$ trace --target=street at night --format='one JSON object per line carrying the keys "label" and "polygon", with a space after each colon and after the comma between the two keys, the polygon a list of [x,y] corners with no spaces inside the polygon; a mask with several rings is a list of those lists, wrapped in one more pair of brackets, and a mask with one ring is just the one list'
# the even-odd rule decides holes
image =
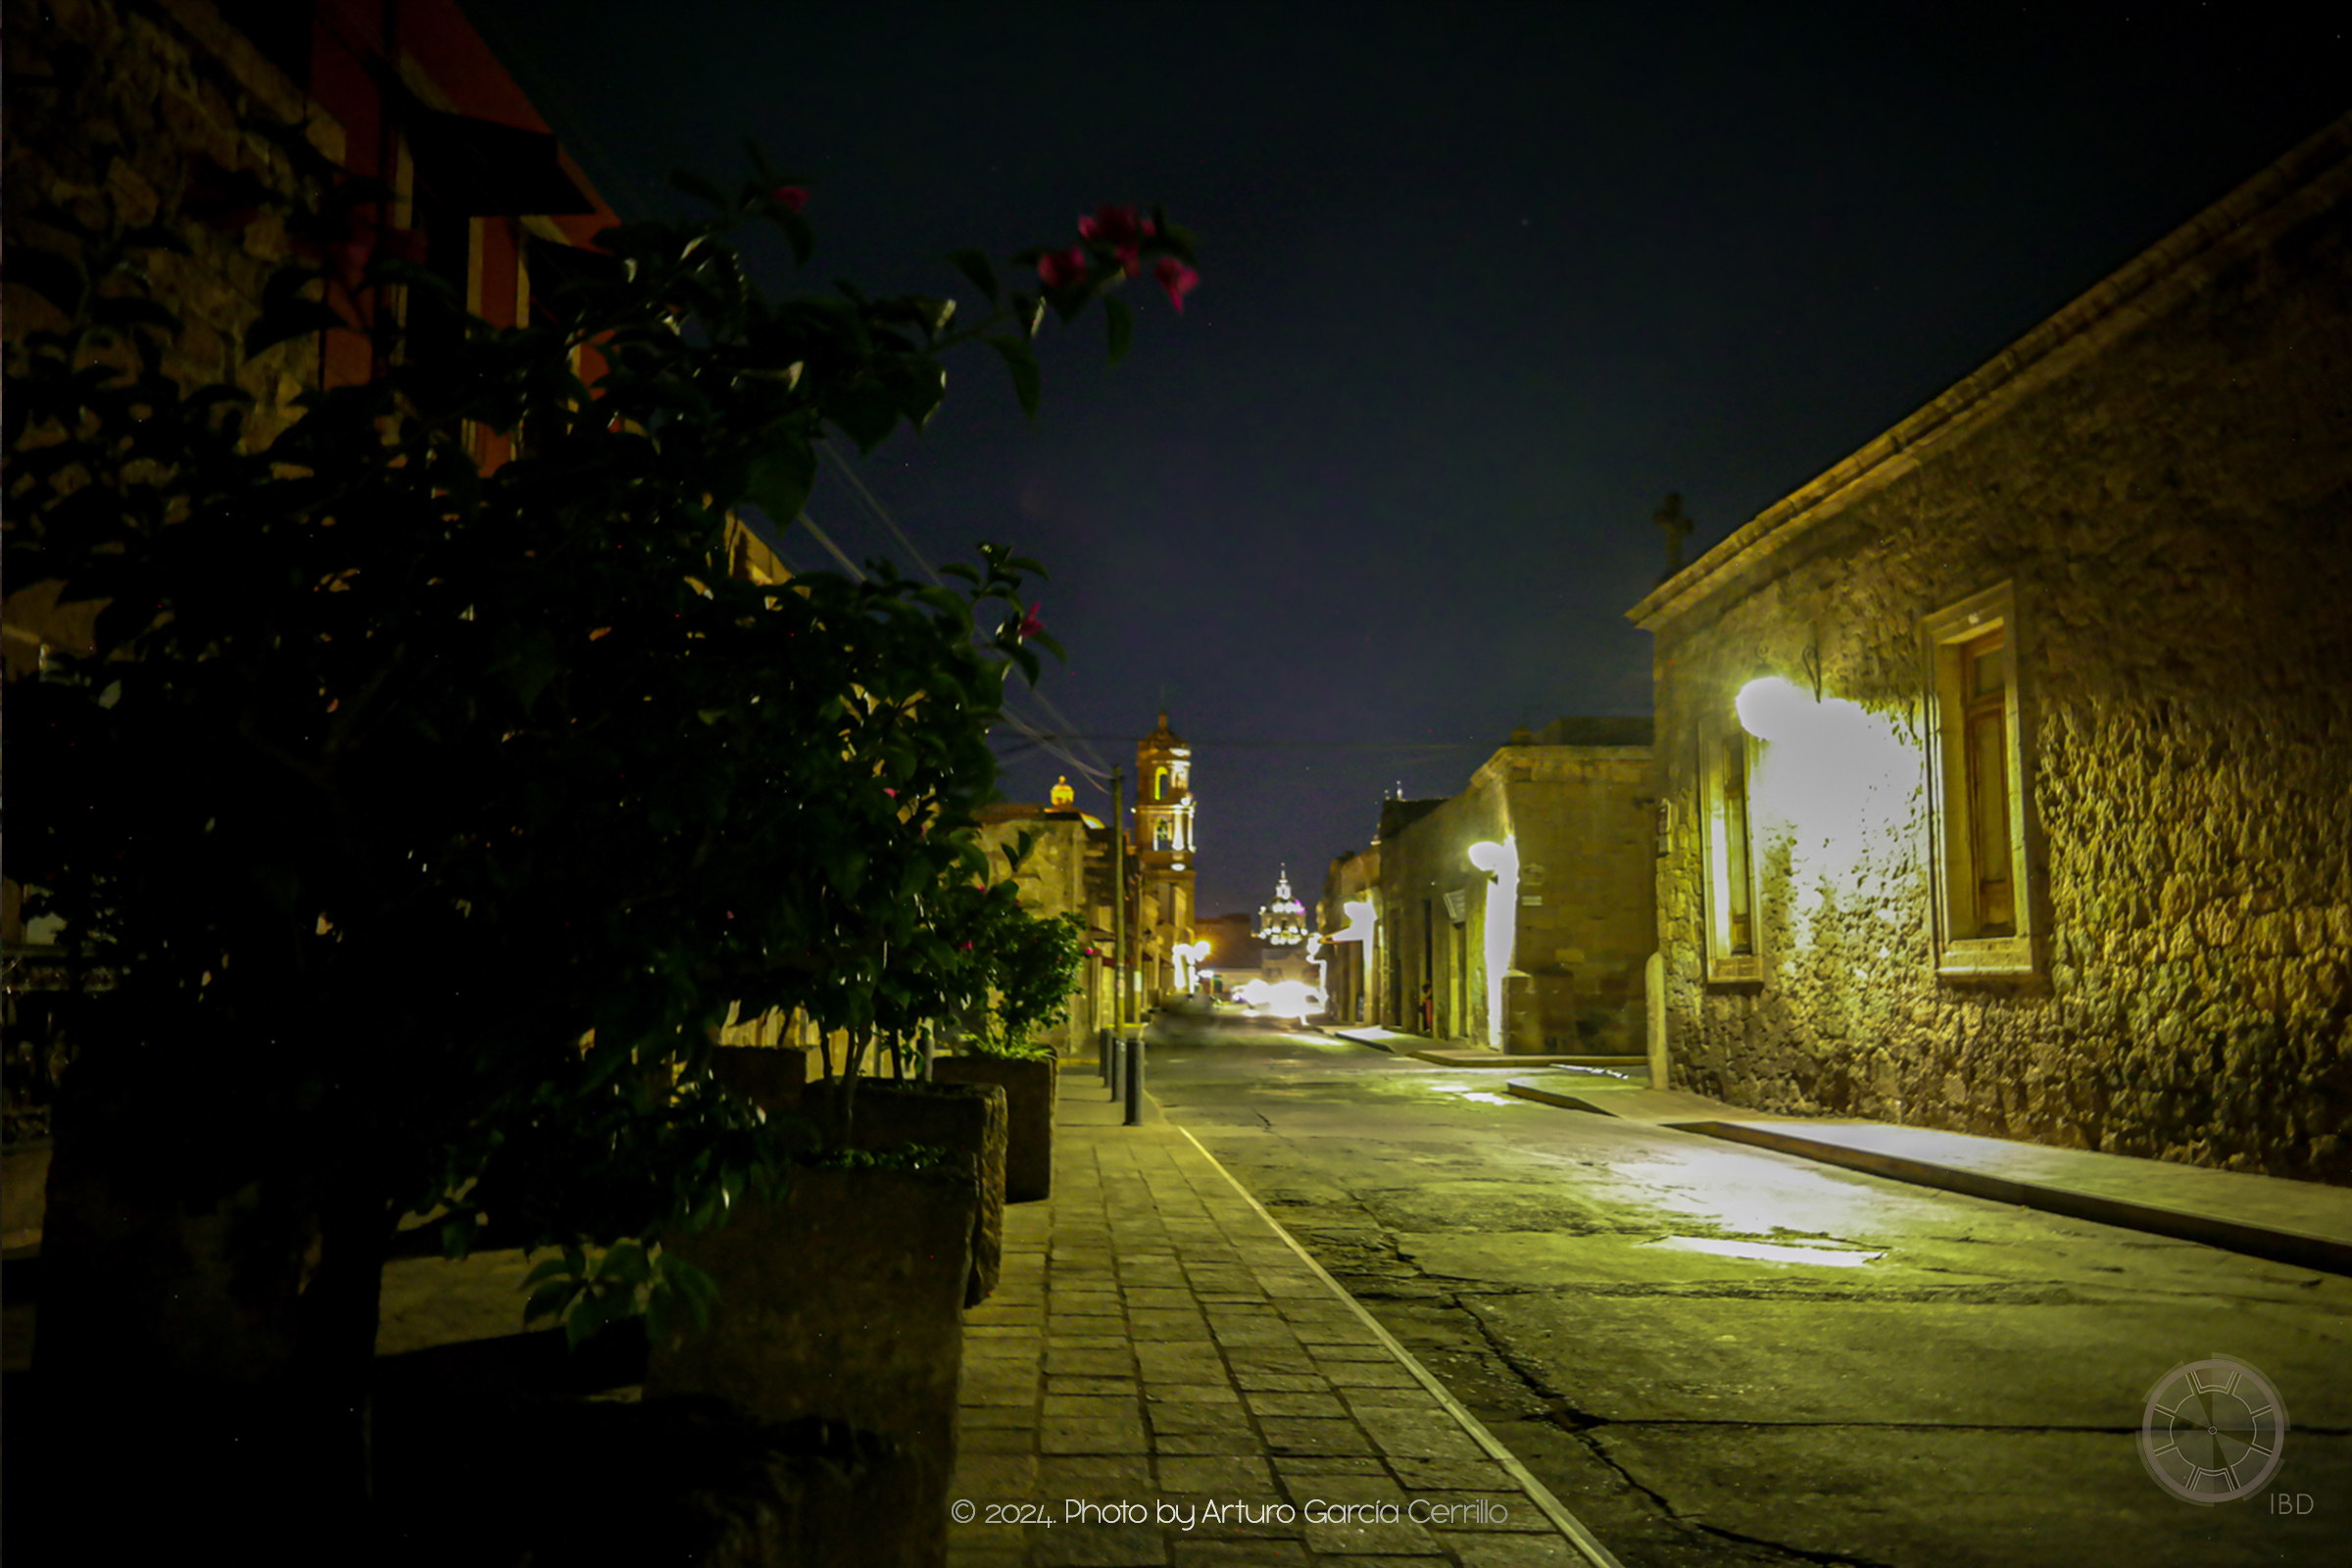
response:
{"label": "street at night", "polygon": [[[2124,1563],[2198,1565],[2320,1561],[2345,1531],[2340,1509],[2352,1469],[2352,1281],[2193,1245],[1913,1186],[1688,1133],[1545,1105],[1502,1093],[1507,1072],[1455,1069],[1272,1024],[1153,1032],[1148,1080],[1152,1096],[1627,1564],[1846,1562],[1907,1565]],[[2154,1487],[2133,1449],[2146,1396],[2169,1367],[2214,1353],[2243,1357],[2265,1372],[2293,1416],[2277,1489],[2323,1499],[2300,1520],[2256,1508],[2185,1510]]]}
{"label": "street at night", "polygon": [[0,499],[8,822],[0,900],[0,1508],[11,1561],[822,1568],[1462,1568],[2336,1564],[2352,1527],[2352,34],[2323,7],[2187,4],[2049,8],[1292,0],[1186,7],[941,0],[0,0]]}

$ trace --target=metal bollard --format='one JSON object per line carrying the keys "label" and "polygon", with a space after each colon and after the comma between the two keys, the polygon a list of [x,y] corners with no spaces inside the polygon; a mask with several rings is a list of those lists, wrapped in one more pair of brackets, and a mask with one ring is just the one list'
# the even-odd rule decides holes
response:
{"label": "metal bollard", "polygon": [[1110,1028],[1102,1027],[1097,1030],[1098,1065],[1099,1079],[1106,1084],[1110,1082],[1112,1075],[1111,1057],[1112,1046],[1112,1034]]}
{"label": "metal bollard", "polygon": [[1128,1058],[1125,1077],[1125,1107],[1124,1124],[1130,1126],[1142,1125],[1143,1084],[1147,1050],[1140,1034],[1131,1037],[1127,1043]]}
{"label": "metal bollard", "polygon": [[1107,1044],[1108,1077],[1108,1099],[1115,1103],[1122,1099],[1126,1063],[1123,1044],[1113,1032]]}

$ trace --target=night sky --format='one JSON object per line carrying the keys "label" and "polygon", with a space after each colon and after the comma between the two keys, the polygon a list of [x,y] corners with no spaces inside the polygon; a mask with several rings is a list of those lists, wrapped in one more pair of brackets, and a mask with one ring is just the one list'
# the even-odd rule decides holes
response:
{"label": "night sky", "polygon": [[[1202,282],[1178,318],[1146,276],[1128,289],[1140,318],[1133,353],[1106,368],[1099,318],[1044,332],[1045,402],[1031,424],[985,348],[950,366],[950,400],[927,433],[899,436],[857,467],[906,536],[934,563],[1002,540],[1047,564],[1043,617],[1070,653],[1041,685],[1091,761],[1125,764],[1161,705],[1196,750],[1201,913],[1256,907],[1285,859],[1310,905],[1331,856],[1367,843],[1383,794],[1450,795],[1517,723],[1649,711],[1649,642],[1623,614],[1657,582],[1666,546],[1649,516],[1670,490],[1697,521],[1690,558],[1894,422],[2352,103],[2352,50],[2334,8],[2121,7],[2050,23],[2047,8],[1593,6],[815,5],[466,0],[464,6],[623,217],[693,210],[665,181],[682,165],[733,184],[746,135],[810,183],[818,252],[798,280],[770,256],[769,288],[955,291],[945,250],[1075,241],[1074,219],[1102,202],[1161,203],[1200,239]],[[853,558],[909,555],[830,471],[809,512]],[[1007,738],[1004,792],[1036,801],[1069,764]],[[828,564],[799,528],[784,543],[797,567]]]}

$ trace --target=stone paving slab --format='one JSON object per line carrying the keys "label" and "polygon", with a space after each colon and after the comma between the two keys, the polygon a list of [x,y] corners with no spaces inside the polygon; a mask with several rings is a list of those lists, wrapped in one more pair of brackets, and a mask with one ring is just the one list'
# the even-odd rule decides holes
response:
{"label": "stone paving slab", "polygon": [[1616,1560],[1278,1228],[1200,1147],[1149,1106],[1145,1125],[1128,1128],[1097,1079],[1074,1062],[1062,1075],[1053,1199],[1006,1208],[1004,1281],[996,1297],[969,1312],[958,1439],[950,1568],[1244,1568],[1391,1561],[1468,1568],[1612,1568]]}

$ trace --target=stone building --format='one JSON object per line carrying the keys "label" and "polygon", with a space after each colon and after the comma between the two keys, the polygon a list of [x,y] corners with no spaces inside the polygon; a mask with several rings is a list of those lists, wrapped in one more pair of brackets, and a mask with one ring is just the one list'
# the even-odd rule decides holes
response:
{"label": "stone building", "polygon": [[1383,1004],[1376,959],[1381,844],[1378,839],[1365,850],[1334,858],[1328,869],[1317,907],[1318,926],[1329,935],[1322,951],[1328,961],[1326,1021],[1342,1025],[1379,1022],[1389,1015]]}
{"label": "stone building", "polygon": [[2333,1181],[2352,1174],[2352,116],[2321,132],[2062,310],[1931,404],[1738,530],[1629,612],[1652,634],[1666,849],[1655,868],[1673,1080],[1761,1109],[1838,1113]]}
{"label": "stone building", "polygon": [[1261,947],[1253,931],[1253,917],[1246,912],[1196,917],[1195,934],[1196,947],[1206,946],[1199,965],[1200,989],[1211,997],[1228,998],[1251,980],[1263,978],[1259,956]]}
{"label": "stone building", "polygon": [[[1087,927],[1089,941],[1099,956],[1088,960],[1068,1018],[1045,1039],[1061,1055],[1075,1055],[1091,1050],[1097,1028],[1109,1025],[1112,983],[1103,956],[1110,952],[1111,831],[1099,819],[1078,810],[1067,788],[1060,788],[1050,805],[1001,803],[981,808],[981,839],[989,854],[991,881],[1014,880],[1019,889],[1021,906],[1037,916],[1074,915]],[[1031,845],[1016,870],[1007,852],[1026,833]]]}
{"label": "stone building", "polygon": [[[1385,802],[1372,859],[1334,868],[1339,887],[1373,892],[1369,899],[1341,900],[1340,915],[1366,935],[1336,944],[1365,950],[1347,959],[1368,978],[1362,993],[1369,1017],[1391,1027],[1527,1053],[1639,1054],[1643,1049],[1643,968],[1655,939],[1651,881],[1653,792],[1648,719],[1560,718],[1540,732],[1516,731],[1457,795],[1447,800]],[[1370,903],[1360,922],[1345,905]]]}
{"label": "stone building", "polygon": [[1138,743],[1131,860],[1135,921],[1129,932],[1141,1005],[1148,1006],[1192,989],[1185,956],[1177,951],[1194,943],[1197,865],[1194,830],[1196,804],[1191,785],[1191,748],[1173,731],[1163,710],[1153,731]]}

